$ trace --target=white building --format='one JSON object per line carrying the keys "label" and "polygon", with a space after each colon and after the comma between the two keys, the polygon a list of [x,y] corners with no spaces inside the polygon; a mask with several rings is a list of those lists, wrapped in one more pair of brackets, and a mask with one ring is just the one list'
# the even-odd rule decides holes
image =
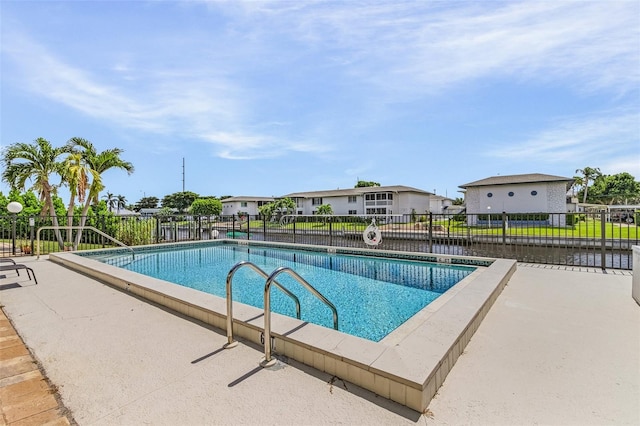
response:
{"label": "white building", "polygon": [[410,214],[414,212],[422,215],[430,210],[430,197],[434,194],[422,190],[405,186],[397,185],[395,186],[364,187],[345,189],[292,193],[282,196],[293,199],[296,203],[296,214],[303,215],[315,214],[319,206],[326,204],[331,205],[334,215],[387,215]]}
{"label": "white building", "polygon": [[223,206],[222,215],[237,215],[240,213],[244,213],[250,215],[255,215],[259,214],[259,208],[276,200],[272,197],[262,197],[240,196],[236,197],[232,197],[221,200]]}
{"label": "white building", "polygon": [[434,194],[430,197],[429,212],[436,214],[440,214],[452,212],[450,211],[454,210],[456,214],[462,209],[455,209],[451,207],[453,204],[453,200],[449,198]]}
{"label": "white building", "polygon": [[[469,225],[475,225],[479,219],[477,215],[498,214],[503,212],[510,213],[567,213],[567,192],[574,182],[573,178],[541,174],[523,174],[517,175],[494,176],[459,186],[465,190],[465,199],[466,211],[469,215]],[[551,224],[557,226],[564,226],[565,215],[550,215]]]}

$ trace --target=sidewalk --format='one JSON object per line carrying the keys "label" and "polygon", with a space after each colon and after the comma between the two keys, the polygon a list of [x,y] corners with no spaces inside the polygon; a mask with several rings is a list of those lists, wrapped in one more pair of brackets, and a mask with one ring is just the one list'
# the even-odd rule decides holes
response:
{"label": "sidewalk", "polygon": [[[9,276],[0,280],[0,304],[62,397],[62,401],[79,425],[189,424],[423,424],[446,425],[469,424],[574,424],[578,425],[640,424],[640,308],[631,297],[631,274],[627,271],[569,271],[542,265],[521,265],[459,359],[425,414],[416,412],[313,369],[282,359],[274,369],[258,368],[262,348],[243,343],[234,349],[224,350],[225,334],[178,316],[47,261],[26,258],[21,261],[33,267],[41,284],[35,286],[24,277]],[[17,282],[23,287],[6,286]]]}

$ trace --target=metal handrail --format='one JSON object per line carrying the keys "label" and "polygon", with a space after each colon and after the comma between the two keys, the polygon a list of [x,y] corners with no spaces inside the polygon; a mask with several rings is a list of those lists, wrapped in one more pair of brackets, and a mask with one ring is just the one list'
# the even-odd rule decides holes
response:
{"label": "metal handrail", "polygon": [[44,229],[77,229],[81,230],[86,229],[91,230],[106,238],[123,247],[131,251],[133,259],[135,259],[135,254],[134,250],[130,247],[107,234],[91,226],[43,226],[38,228],[36,236],[37,258],[38,260],[40,256],[40,231]]}
{"label": "metal handrail", "polygon": [[270,287],[272,283],[276,283],[275,278],[280,274],[286,272],[294,278],[315,296],[324,303],[332,310],[333,314],[334,329],[338,331],[338,315],[336,307],[324,296],[295,271],[288,267],[279,267],[268,277],[265,284],[264,303],[264,337],[265,357],[262,366],[267,367],[273,365],[276,360],[272,360],[271,353],[271,321],[270,298]]}
{"label": "metal handrail", "polygon": [[[231,348],[236,346],[238,344],[233,339],[233,325],[232,302],[232,278],[237,270],[244,266],[248,266],[264,278],[268,279],[269,275],[255,264],[248,261],[241,261],[235,265],[228,273],[226,281],[226,298],[227,316],[226,325],[228,342],[223,346],[226,348]],[[284,293],[294,300],[296,307],[296,315],[298,319],[301,319],[300,306],[299,298],[287,289],[277,282],[273,283]]]}

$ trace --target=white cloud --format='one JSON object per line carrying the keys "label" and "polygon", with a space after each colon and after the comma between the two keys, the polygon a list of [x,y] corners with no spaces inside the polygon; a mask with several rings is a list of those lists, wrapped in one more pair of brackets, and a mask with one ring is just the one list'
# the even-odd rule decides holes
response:
{"label": "white cloud", "polygon": [[586,165],[603,169],[610,169],[620,171],[640,170],[640,162],[638,144],[640,133],[639,126],[640,116],[637,112],[621,111],[603,113],[597,115],[567,119],[548,130],[542,132],[522,142],[515,141],[505,142],[501,147],[488,151],[487,155],[494,158],[508,159],[514,161],[556,163],[566,163]]}
{"label": "white cloud", "polygon": [[287,33],[294,40],[305,43],[309,48],[325,52],[329,64],[344,67],[346,73],[394,93],[427,93],[444,90],[454,84],[474,79],[500,76],[544,82],[554,79],[569,81],[577,91],[612,89],[622,92],[636,89],[640,80],[640,66],[637,41],[640,36],[640,5],[635,1],[489,2],[442,3],[394,2],[299,3],[297,7],[289,7],[289,2],[274,2],[244,3],[243,14],[248,14],[250,21],[244,24],[259,37],[274,33]]}
{"label": "white cloud", "polygon": [[214,75],[206,69],[187,69],[169,72],[160,70],[149,71],[137,70],[130,64],[116,63],[111,70],[117,75],[124,75],[125,84],[104,84],[105,76],[99,77],[90,72],[66,63],[37,43],[22,35],[13,34],[2,42],[3,56],[10,59],[20,71],[20,77],[31,92],[98,120],[103,120],[121,127],[159,134],[186,137],[219,145],[218,156],[225,158],[243,159],[254,158],[268,158],[285,155],[289,152],[325,152],[328,148],[322,145],[289,140],[264,133],[248,133],[236,130],[245,128],[264,129],[284,125],[276,122],[256,123],[250,121],[251,109],[248,93],[226,79]]}
{"label": "white cloud", "polygon": [[[637,41],[640,36],[640,3],[633,1],[493,2],[319,2],[206,2],[212,13],[225,12],[221,25],[209,34],[204,27],[177,35],[158,32],[170,59],[157,59],[162,48],[150,52],[133,48],[104,52],[111,61],[104,69],[92,68],[79,57],[75,64],[34,41],[3,26],[3,67],[20,69],[21,76],[10,75],[35,94],[92,117],[125,128],[189,138],[210,143],[223,158],[265,158],[293,152],[323,153],[329,149],[318,137],[310,138],[309,118],[305,135],[295,135],[297,110],[282,117],[269,111],[269,102],[281,95],[269,86],[275,74],[294,74],[299,63],[313,57],[309,80],[320,79],[327,68],[346,80],[342,86],[349,89],[366,84],[366,90],[343,94],[345,100],[355,98],[361,114],[344,120],[350,127],[364,122],[367,129],[387,111],[383,102],[369,101],[383,96],[412,99],[477,80],[499,78],[540,83],[559,82],[581,92],[606,91],[622,96],[640,86],[640,67]],[[564,124],[519,145],[520,150],[536,157],[552,151],[555,158],[569,159],[583,143],[594,152],[603,153],[605,137],[623,132],[623,140],[630,141],[629,130],[637,116],[613,117],[623,128],[616,129],[606,122],[609,117]],[[316,93],[299,95],[294,88],[289,96],[308,97],[309,109],[299,113],[322,117],[311,124],[322,128],[324,121],[340,122],[340,104],[314,105]],[[197,46],[196,55],[180,55],[189,46]],[[184,8],[201,7],[203,3],[185,2]],[[500,157],[515,155],[511,150],[502,150]],[[314,108],[327,108],[317,115]],[[141,32],[139,38],[152,39]],[[140,68],[147,60],[149,69]],[[153,3],[159,10],[163,3]]]}

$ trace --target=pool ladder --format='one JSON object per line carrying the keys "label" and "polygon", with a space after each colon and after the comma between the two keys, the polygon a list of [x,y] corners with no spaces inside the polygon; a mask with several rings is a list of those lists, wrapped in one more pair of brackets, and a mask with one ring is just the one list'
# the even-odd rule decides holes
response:
{"label": "pool ladder", "polygon": [[249,267],[266,279],[264,291],[264,344],[265,356],[261,363],[262,367],[268,367],[275,364],[276,360],[272,358],[271,334],[270,286],[274,285],[284,293],[294,300],[296,307],[296,315],[299,320],[301,318],[299,298],[292,293],[276,281],[276,277],[283,273],[287,273],[295,279],[315,296],[332,310],[334,329],[338,331],[338,317],[337,310],[333,304],[324,296],[295,271],[288,267],[278,267],[269,275],[263,270],[253,263],[248,261],[241,261],[234,266],[228,273],[226,281],[226,298],[227,318],[226,325],[228,342],[223,346],[228,349],[237,346],[238,342],[233,340],[232,287],[232,280],[236,271],[245,266]]}

